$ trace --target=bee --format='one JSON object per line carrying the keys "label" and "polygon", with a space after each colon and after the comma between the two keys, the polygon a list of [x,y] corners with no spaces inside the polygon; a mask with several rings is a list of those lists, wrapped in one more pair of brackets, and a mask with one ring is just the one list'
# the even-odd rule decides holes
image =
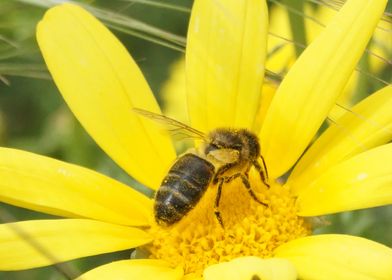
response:
{"label": "bee", "polygon": [[[217,186],[217,192],[214,203],[214,215],[223,229],[223,222],[219,208],[223,185],[239,178],[251,197],[259,203],[267,207],[267,204],[258,199],[249,182],[249,172],[252,166],[256,168],[264,184],[268,187],[268,174],[265,162],[260,152],[260,146],[258,138],[255,134],[246,129],[218,128],[206,134],[168,117],[140,109],[134,108],[134,111],[144,116],[173,127],[172,131],[181,131],[192,137],[202,139],[202,143],[198,149],[191,149],[178,157],[164,178],[155,196],[154,205],[154,213],[156,222],[162,226],[170,226],[181,220],[189,211],[195,207],[211,184]],[[263,168],[258,161],[259,157],[263,164]]]}

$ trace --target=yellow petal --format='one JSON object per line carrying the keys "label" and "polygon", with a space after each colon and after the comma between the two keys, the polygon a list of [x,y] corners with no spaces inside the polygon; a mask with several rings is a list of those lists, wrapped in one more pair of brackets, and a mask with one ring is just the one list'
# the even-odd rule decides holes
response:
{"label": "yellow petal", "polygon": [[181,279],[184,280],[205,280],[204,278],[197,273],[191,273],[184,275],[185,276]]}
{"label": "yellow petal", "polygon": [[354,155],[367,150],[373,147],[389,142],[392,138],[392,86],[388,86],[373,94],[348,111],[325,131],[310,148],[296,166],[289,178],[288,182],[297,193],[304,190],[307,186],[323,172],[335,164]]}
{"label": "yellow petal", "polygon": [[[388,21],[380,20],[376,28],[373,33],[372,39],[369,45],[367,46],[369,55],[365,60],[369,62],[369,74],[378,77],[383,67],[387,65],[384,58],[388,57],[389,46],[392,46],[392,37],[389,31],[392,26]],[[355,70],[349,79],[344,89],[337,100],[337,104],[342,105],[348,108],[352,107],[353,103],[358,97],[358,88],[361,92],[363,85],[363,79],[367,80],[372,78],[359,70]],[[307,34],[311,41],[325,28],[321,25],[325,26],[336,14],[335,9],[325,5],[318,5],[317,9],[311,9],[315,12],[310,13],[310,16],[317,18],[317,22],[313,20],[306,20],[307,26]],[[334,106],[328,116],[333,120],[337,120],[346,110],[345,110],[338,106]]]}
{"label": "yellow petal", "polygon": [[133,106],[155,112],[159,112],[159,108],[142,74],[134,61],[118,40],[96,19],[80,7],[69,4],[64,4],[50,9],[37,27],[37,39],[46,63],[58,88],[72,111],[88,132],[108,155],[136,179],[150,187],[157,188],[166,170],[175,156],[174,150],[167,135],[162,133],[151,121],[139,116],[132,111]]}
{"label": "yellow petal", "polygon": [[[295,45],[289,41],[293,40],[290,25],[288,11],[283,5],[276,5],[271,8],[269,20],[268,52],[266,63],[266,69],[267,69],[276,73],[285,73],[295,60],[296,58],[295,49]],[[263,104],[261,101],[261,105]]]}
{"label": "yellow petal", "polygon": [[255,117],[255,130],[253,131],[259,131],[263,123],[270,104],[276,91],[278,86],[274,83],[265,81],[262,87],[261,103],[256,116]]}
{"label": "yellow petal", "polygon": [[363,238],[345,235],[334,235],[323,235],[309,236],[291,241],[279,247],[275,252],[276,257],[289,259],[295,266],[298,273],[299,279],[336,280],[388,280],[392,279],[392,249],[378,243]]}
{"label": "yellow petal", "polygon": [[133,248],[147,243],[152,240],[144,231],[134,228],[110,224],[92,220],[74,219],[62,220],[40,220],[20,222],[5,224],[0,225],[0,270],[19,270],[43,266],[78,258]]}
{"label": "yellow petal", "polygon": [[204,272],[204,280],[250,280],[254,279],[273,280],[293,280],[297,279],[297,274],[295,268],[292,263],[285,259],[274,258],[270,259],[264,259],[257,257],[241,257],[228,262],[221,263],[207,267]]}
{"label": "yellow petal", "polygon": [[171,65],[170,74],[169,78],[162,86],[160,94],[164,102],[164,106],[163,110],[165,115],[173,118],[181,122],[185,123],[189,123],[187,110],[186,89],[185,64],[185,58],[181,57]]}
{"label": "yellow petal", "polygon": [[178,280],[182,279],[183,274],[182,269],[178,268],[174,269],[170,267],[165,262],[158,260],[138,259],[133,260],[126,260],[118,261],[103,265],[91,270],[77,278],[76,280],[93,280],[134,279],[148,279],[171,280]]}
{"label": "yellow petal", "polygon": [[255,115],[259,105],[260,90],[263,80],[267,30],[267,7],[265,1],[244,0],[212,1],[194,1],[188,34],[186,57],[186,66],[188,109],[192,126],[201,130],[205,131],[224,126],[231,126],[252,128]]}
{"label": "yellow petal", "polygon": [[0,148],[0,201],[42,212],[67,217],[84,217],[114,223],[130,225],[148,225],[151,215],[151,200],[133,189],[103,175],[81,167],[34,154],[14,149]]}
{"label": "yellow petal", "polygon": [[303,152],[317,131],[341,92],[366,46],[379,19],[384,11],[387,0],[348,0],[341,10],[315,41],[305,50],[289,71],[278,90],[269,109],[260,135],[262,150],[272,177],[277,177],[289,170]]}
{"label": "yellow petal", "polygon": [[392,156],[392,143],[381,146],[360,154],[332,167],[315,180],[304,191],[299,194],[297,201],[299,208],[299,215],[306,216],[313,216],[378,206],[384,205],[392,203],[392,166],[391,162]]}

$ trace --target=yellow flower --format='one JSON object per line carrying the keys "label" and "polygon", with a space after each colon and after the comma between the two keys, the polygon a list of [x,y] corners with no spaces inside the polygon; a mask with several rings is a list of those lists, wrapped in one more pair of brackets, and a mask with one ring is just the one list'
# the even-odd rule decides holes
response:
{"label": "yellow flower", "polygon": [[[211,186],[196,207],[178,223],[168,228],[157,226],[153,218],[151,200],[123,184],[87,169],[26,152],[4,148],[0,148],[0,198],[3,202],[68,218],[18,222],[0,225],[0,270],[16,270],[37,267],[81,257],[138,247],[150,255],[150,259],[133,259],[114,262],[96,268],[82,275],[80,279],[200,279],[302,279],[392,279],[392,249],[364,238],[336,234],[311,236],[311,225],[303,218],[392,203],[392,165],[388,164],[392,156],[391,131],[392,109],[392,86],[385,87],[360,103],[339,119],[339,124],[333,125],[304,152],[332,107],[359,59],[386,5],[385,0],[349,0],[327,27],[294,64],[277,91],[269,107],[260,131],[254,130],[254,118],[259,107],[260,91],[263,80],[267,27],[267,7],[264,1],[216,1],[196,0],[193,8],[188,35],[186,59],[188,111],[192,126],[204,132],[223,126],[250,128],[260,137],[262,154],[266,161],[271,183],[269,190],[252,172],[250,180],[258,195],[269,207],[262,206],[251,198],[240,182],[234,181],[224,187],[220,209],[225,225],[225,230],[216,221],[212,210],[217,187]],[[136,107],[159,113],[159,108],[137,65],[114,36],[92,16],[77,6],[65,4],[49,10],[38,26],[37,38],[45,60],[56,84],[72,111],[101,148],[138,181],[155,190],[176,157],[169,137],[161,132],[153,122],[134,113],[131,108]],[[286,183],[282,185],[275,180],[293,168]]]}

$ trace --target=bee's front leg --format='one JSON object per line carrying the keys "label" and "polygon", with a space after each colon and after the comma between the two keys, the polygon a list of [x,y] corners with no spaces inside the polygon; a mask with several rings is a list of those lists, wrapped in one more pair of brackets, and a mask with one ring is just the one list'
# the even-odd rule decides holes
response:
{"label": "bee's front leg", "polygon": [[228,163],[220,167],[219,167],[214,176],[213,183],[214,185],[218,183],[219,181],[223,176],[223,174],[233,167],[236,166],[237,162],[230,162],[232,163]]}
{"label": "bee's front leg", "polygon": [[257,160],[257,159],[252,162],[253,166],[255,167],[259,174],[261,179],[265,185],[269,188],[270,188],[270,186],[268,182],[268,173],[264,159],[261,155],[260,158],[262,159],[263,165],[264,168],[262,168]]}

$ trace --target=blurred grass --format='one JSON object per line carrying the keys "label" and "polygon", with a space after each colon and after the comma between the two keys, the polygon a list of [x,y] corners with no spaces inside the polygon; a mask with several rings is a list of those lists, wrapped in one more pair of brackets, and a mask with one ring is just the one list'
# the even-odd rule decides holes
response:
{"label": "blurred grass", "polygon": [[[42,16],[46,8],[57,1],[31,0],[16,1],[12,0],[2,0],[0,6],[0,145],[31,151],[91,168],[131,185],[147,193],[145,188],[137,184],[105,155],[83,129],[65,105],[46,69],[35,40],[35,26]],[[162,86],[169,76],[169,66],[181,56],[185,43],[185,38],[191,0],[152,1],[148,0],[127,0],[107,1],[100,0],[80,2],[88,7],[108,25],[128,49],[142,70],[158,101],[162,104],[163,100],[159,93]],[[328,216],[331,225],[317,229],[318,233],[332,232],[359,235],[392,246],[392,207],[381,207],[373,209],[356,211]],[[0,279],[65,279],[54,267],[48,267],[19,272],[0,273]],[[130,250],[68,262],[67,264],[78,271],[85,271],[100,264],[119,259],[129,258]],[[18,220],[23,220],[45,218],[50,216],[0,203],[0,211],[9,213]],[[380,77],[385,80],[391,79],[390,72],[385,70]],[[371,80],[367,85],[367,92],[377,86]],[[392,6],[389,2],[389,12]],[[322,2],[314,0],[309,2]]]}

